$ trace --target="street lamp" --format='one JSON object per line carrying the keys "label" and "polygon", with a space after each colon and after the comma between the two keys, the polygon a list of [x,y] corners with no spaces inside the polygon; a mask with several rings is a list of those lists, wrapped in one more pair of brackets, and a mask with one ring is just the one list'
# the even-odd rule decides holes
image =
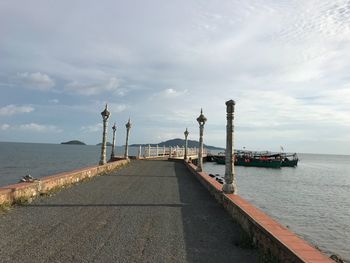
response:
{"label": "street lamp", "polygon": [[198,116],[197,121],[199,124],[200,133],[199,142],[199,147],[198,160],[197,171],[202,172],[203,170],[203,135],[204,125],[207,120],[207,119],[203,114],[203,112],[201,108],[201,113],[199,117]]}
{"label": "street lamp", "polygon": [[232,100],[226,101],[227,123],[226,140],[225,171],[225,175],[224,177],[225,181],[223,185],[222,189],[224,193],[231,193],[235,194],[237,193],[237,189],[235,176],[234,165],[234,127],[233,123],[234,117],[234,112],[235,102]]}
{"label": "street lamp", "polygon": [[188,129],[187,131],[187,127],[184,133],[185,137],[185,150],[184,159],[187,160],[187,155],[188,149],[187,151],[188,146],[188,142],[187,138],[189,134]]}
{"label": "street lamp", "polygon": [[114,123],[113,127],[112,125],[113,135],[112,147],[111,154],[111,159],[114,158],[115,158],[115,147],[116,141],[115,137],[116,133],[116,123]]}
{"label": "street lamp", "polygon": [[129,119],[125,126],[126,126],[127,133],[126,134],[126,138],[125,151],[124,158],[128,159],[128,144],[129,134],[131,126],[130,117]]}
{"label": "street lamp", "polygon": [[101,115],[103,119],[103,135],[101,149],[101,158],[99,164],[102,165],[106,163],[106,150],[107,132],[108,118],[110,117],[110,113],[108,110],[108,105],[106,104],[104,111],[101,112]]}

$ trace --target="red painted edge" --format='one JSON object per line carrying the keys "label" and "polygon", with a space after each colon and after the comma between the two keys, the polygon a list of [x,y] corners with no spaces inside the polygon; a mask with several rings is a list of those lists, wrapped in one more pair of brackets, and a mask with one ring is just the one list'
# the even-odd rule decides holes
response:
{"label": "red painted edge", "polygon": [[[233,203],[237,207],[245,214],[262,230],[277,241],[283,246],[305,262],[313,263],[314,262],[322,263],[324,262],[333,263],[335,262],[301,238],[263,212],[238,195],[221,193],[226,200]],[[189,163],[185,163],[188,168],[207,183],[217,190],[222,192],[222,185],[214,179],[204,172],[197,172],[195,164]]]}
{"label": "red painted edge", "polygon": [[222,185],[213,178],[208,175],[207,173],[203,172],[198,172],[196,171],[197,165],[196,167],[193,163],[189,163],[185,162],[187,165],[192,171],[192,172],[196,173],[196,175],[200,177],[210,184],[213,187],[218,191],[222,191]]}

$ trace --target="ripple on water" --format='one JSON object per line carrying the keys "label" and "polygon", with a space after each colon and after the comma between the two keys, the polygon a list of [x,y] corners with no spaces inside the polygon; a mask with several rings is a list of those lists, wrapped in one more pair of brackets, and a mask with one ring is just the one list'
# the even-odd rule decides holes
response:
{"label": "ripple on water", "polygon": [[[282,224],[287,226],[294,232],[312,244],[318,247],[327,254],[336,254],[350,262],[350,255],[349,243],[350,237],[350,156],[320,155],[306,155],[300,155],[302,161],[297,168],[266,169],[247,167],[235,167],[239,194],[274,218]],[[224,174],[224,166],[211,163],[206,163],[204,167],[207,172]]]}

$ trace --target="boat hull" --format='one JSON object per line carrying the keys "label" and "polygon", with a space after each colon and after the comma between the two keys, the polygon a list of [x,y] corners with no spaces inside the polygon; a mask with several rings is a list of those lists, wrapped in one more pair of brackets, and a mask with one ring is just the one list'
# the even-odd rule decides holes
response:
{"label": "boat hull", "polygon": [[282,165],[280,160],[269,160],[251,159],[242,159],[238,158],[235,162],[235,165],[240,166],[255,167],[274,168],[281,168],[281,164]]}
{"label": "boat hull", "polygon": [[225,164],[225,157],[215,157],[214,159],[217,164]]}
{"label": "boat hull", "polygon": [[298,159],[294,160],[283,160],[282,162],[282,166],[285,167],[296,167],[298,163]]}
{"label": "boat hull", "polygon": [[[237,166],[256,167],[275,168],[281,168],[282,164],[280,160],[272,160],[274,159],[268,160],[264,160],[249,158],[251,159],[240,158],[236,158],[235,162],[233,163]],[[217,164],[225,164],[225,157],[215,157],[215,160]]]}

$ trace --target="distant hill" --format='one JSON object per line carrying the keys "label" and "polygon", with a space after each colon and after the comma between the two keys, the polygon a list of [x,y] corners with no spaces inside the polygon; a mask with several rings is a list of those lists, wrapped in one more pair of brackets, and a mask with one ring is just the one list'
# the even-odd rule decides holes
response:
{"label": "distant hill", "polygon": [[[111,142],[107,142],[106,145],[107,146],[113,146]],[[100,146],[103,145],[101,144],[103,143],[99,143],[95,145]]]}
{"label": "distant hill", "polygon": [[72,141],[62,142],[61,143],[61,144],[76,145],[87,145],[85,143],[78,140],[70,140]]}
{"label": "distant hill", "polygon": [[[157,144],[151,144],[149,145],[154,146],[158,145],[160,147],[164,147],[162,146],[169,147],[173,147],[180,146],[180,147],[185,145],[185,140],[183,139],[175,138],[177,139],[168,140],[164,142],[161,142]],[[198,149],[199,143],[199,142],[194,140],[188,140],[188,147],[197,147]],[[204,147],[210,150],[224,150],[224,148],[217,147],[204,144]],[[143,146],[148,146],[148,144],[132,144],[131,147],[139,147],[140,145]]]}

